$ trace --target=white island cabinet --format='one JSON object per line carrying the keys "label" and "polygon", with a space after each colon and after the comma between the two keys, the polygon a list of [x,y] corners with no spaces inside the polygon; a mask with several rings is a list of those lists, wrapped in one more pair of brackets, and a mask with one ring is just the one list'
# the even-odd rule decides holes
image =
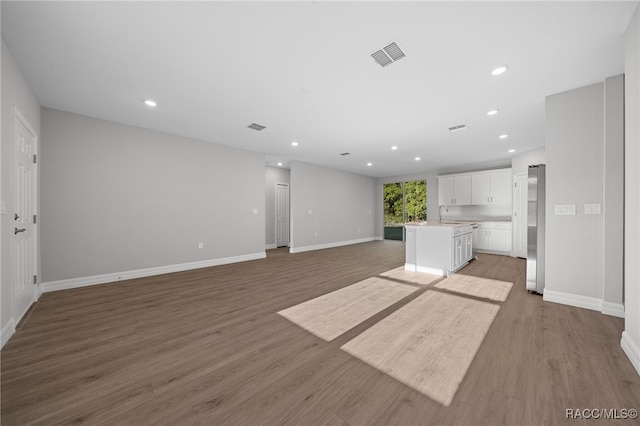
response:
{"label": "white island cabinet", "polygon": [[463,267],[471,260],[473,244],[471,223],[451,223],[427,222],[419,224],[406,224],[406,251],[405,270],[417,272],[422,272],[436,275],[447,276]]}

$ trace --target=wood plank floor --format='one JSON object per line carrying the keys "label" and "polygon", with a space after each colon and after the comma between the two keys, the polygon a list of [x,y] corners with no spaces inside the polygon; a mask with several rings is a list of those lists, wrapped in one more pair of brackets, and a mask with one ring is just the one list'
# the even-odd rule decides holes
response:
{"label": "wood plank floor", "polygon": [[435,285],[422,288],[327,343],[278,315],[279,311],[400,266],[404,261],[404,245],[387,240],[294,255],[282,249],[268,251],[267,259],[45,294],[1,353],[1,419],[3,425],[45,424],[174,425],[278,424],[299,425],[331,424],[348,425],[443,425],[638,424],[637,420],[596,421],[564,419],[566,408],[640,408],[640,378],[619,346],[624,321],[595,312],[546,302],[524,290],[525,260],[482,254],[460,273],[514,283],[459,387],[451,404],[447,408],[344,352],[340,347]]}

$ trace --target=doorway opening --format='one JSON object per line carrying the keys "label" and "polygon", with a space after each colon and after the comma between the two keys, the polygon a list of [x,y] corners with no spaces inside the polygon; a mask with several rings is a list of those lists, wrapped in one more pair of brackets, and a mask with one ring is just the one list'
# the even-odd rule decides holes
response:
{"label": "doorway opening", "polygon": [[275,212],[276,222],[275,227],[276,247],[285,247],[289,246],[290,233],[289,218],[290,201],[289,200],[289,184],[283,183],[276,183],[275,194]]}
{"label": "doorway opening", "polygon": [[404,241],[404,224],[408,223],[426,221],[427,215],[427,184],[426,180],[414,180],[416,181],[400,182],[384,184],[383,189],[384,219],[384,239],[393,240]]}

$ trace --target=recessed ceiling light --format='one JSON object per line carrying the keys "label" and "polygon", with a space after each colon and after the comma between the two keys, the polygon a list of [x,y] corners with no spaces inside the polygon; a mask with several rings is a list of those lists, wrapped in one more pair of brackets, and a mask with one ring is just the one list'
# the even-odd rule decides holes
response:
{"label": "recessed ceiling light", "polygon": [[508,135],[506,134],[501,134],[499,137],[499,139],[504,139],[508,138]]}
{"label": "recessed ceiling light", "polygon": [[507,65],[503,65],[498,67],[497,67],[492,70],[491,73],[494,76],[500,75],[507,71],[508,67]]}
{"label": "recessed ceiling light", "polygon": [[290,144],[295,147],[298,146],[298,142],[294,141]]}
{"label": "recessed ceiling light", "polygon": [[492,116],[497,114],[500,111],[493,109],[495,110],[489,110],[487,113],[488,116]]}
{"label": "recessed ceiling light", "polygon": [[414,160],[416,161],[420,161],[421,159],[419,156],[417,158],[416,156]]}
{"label": "recessed ceiling light", "polygon": [[373,164],[374,163],[368,162],[366,165],[369,167],[371,167]]}
{"label": "recessed ceiling light", "polygon": [[509,153],[513,153],[517,151],[514,149],[509,149],[508,151]]}
{"label": "recessed ceiling light", "polygon": [[278,162],[277,165],[278,166],[280,167],[284,165],[283,164],[282,162]]}
{"label": "recessed ceiling light", "polygon": [[392,145],[391,150],[397,150],[398,148],[398,146],[393,146]]}
{"label": "recessed ceiling light", "polygon": [[148,106],[151,107],[155,107],[157,106],[157,102],[153,100],[149,99],[147,99],[143,102]]}

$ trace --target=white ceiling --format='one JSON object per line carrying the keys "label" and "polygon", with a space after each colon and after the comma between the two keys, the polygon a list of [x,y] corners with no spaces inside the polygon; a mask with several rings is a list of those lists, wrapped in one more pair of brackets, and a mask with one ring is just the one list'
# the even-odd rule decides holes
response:
{"label": "white ceiling", "polygon": [[[623,72],[623,34],[638,2],[156,2],[2,2],[2,34],[41,104],[49,107],[245,149],[266,154],[267,162],[298,160],[377,177],[450,169],[466,169],[482,163],[510,163],[509,147],[523,152],[544,146],[544,96],[597,82]],[[369,55],[396,40],[409,56],[385,68],[378,66]],[[500,64],[509,64],[508,72],[495,78],[489,72]],[[159,106],[152,110],[143,104],[144,98],[155,98]],[[448,127],[464,123],[469,129],[450,134]],[[260,132],[246,128],[253,121],[268,127]],[[496,108],[501,113],[489,118],[486,111]],[[510,135],[506,141],[497,139],[502,132]]]}

